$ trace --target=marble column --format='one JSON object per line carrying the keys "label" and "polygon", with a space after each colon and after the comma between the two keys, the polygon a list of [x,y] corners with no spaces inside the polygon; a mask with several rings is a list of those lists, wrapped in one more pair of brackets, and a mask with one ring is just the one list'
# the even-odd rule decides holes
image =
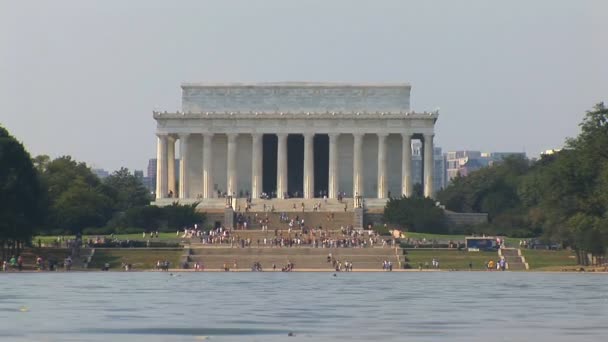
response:
{"label": "marble column", "polygon": [[359,196],[363,196],[363,186],[362,153],[362,146],[363,134],[359,133],[354,133],[353,136],[354,136],[353,161],[353,197]]}
{"label": "marble column", "polygon": [[430,134],[425,134],[424,137],[424,196],[431,198],[434,196],[433,184],[434,168],[434,150],[433,141],[434,135]]}
{"label": "marble column", "polygon": [[338,143],[339,133],[333,133],[329,135],[329,159],[328,192],[328,197],[334,199],[338,197],[338,186],[339,182],[338,169]]}
{"label": "marble column", "polygon": [[378,179],[378,183],[377,198],[388,198],[387,187],[387,176],[386,174],[387,158],[386,141],[388,134],[386,133],[378,133],[378,170],[377,175]]}
{"label": "marble column", "polygon": [[166,198],[168,190],[167,185],[167,142],[168,138],[167,134],[157,133],[157,156],[156,179],[156,199]]}
{"label": "marble column", "polygon": [[287,183],[287,135],[288,134],[282,133],[277,135],[278,139],[277,156],[277,198],[283,199],[285,198],[285,194],[288,190]]}
{"label": "marble column", "polygon": [[412,175],[412,158],[411,141],[412,135],[408,133],[404,133],[402,136],[402,195],[407,197],[411,197],[413,192]]}
{"label": "marble column", "polygon": [[189,138],[189,134],[179,134],[180,148],[180,161],[179,184],[179,198],[184,199],[189,198],[189,194],[188,169],[188,154],[189,144],[188,140]]}
{"label": "marble column", "polygon": [[251,195],[253,199],[257,199],[263,190],[263,134],[252,134],[252,172]]}
{"label": "marble column", "polygon": [[171,193],[173,197],[177,197],[178,193],[176,187],[175,162],[175,146],[176,140],[173,136],[169,135],[167,137],[167,193]]}
{"label": "marble column", "polygon": [[203,186],[203,198],[207,199],[210,198],[214,198],[214,193],[212,171],[212,152],[213,150],[212,145],[213,133],[203,133],[203,147],[202,164]]}
{"label": "marble column", "polygon": [[303,181],[304,199],[311,199],[315,197],[314,190],[314,134],[304,134],[304,170]]}
{"label": "marble column", "polygon": [[227,134],[228,138],[227,155],[227,194],[236,198],[238,194],[237,183],[236,157],[237,141],[238,134],[231,133]]}

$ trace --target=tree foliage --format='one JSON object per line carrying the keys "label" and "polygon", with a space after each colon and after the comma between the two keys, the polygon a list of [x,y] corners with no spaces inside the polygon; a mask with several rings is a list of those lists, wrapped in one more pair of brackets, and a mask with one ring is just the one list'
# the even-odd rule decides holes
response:
{"label": "tree foliage", "polygon": [[14,246],[29,242],[37,227],[42,223],[46,213],[44,203],[44,192],[29,154],[19,142],[4,128],[0,126],[0,238],[3,251],[5,243]]}
{"label": "tree foliage", "polygon": [[558,242],[576,249],[597,255],[605,254],[608,240],[608,110],[602,102],[587,113],[580,125],[581,133],[575,138],[567,140],[565,149],[555,154],[542,156],[540,160],[530,163],[522,159],[508,159],[500,165],[482,169],[472,173],[466,177],[458,177],[445,189],[438,193],[438,198],[447,209],[459,212],[488,212],[493,230],[498,227],[511,236],[515,232],[525,232],[529,235],[539,235],[547,240]]}
{"label": "tree foliage", "polygon": [[152,199],[148,191],[140,180],[126,168],[123,167],[104,179],[103,183],[111,189],[113,190],[114,204],[115,211],[124,211],[130,208],[149,204]]}
{"label": "tree foliage", "polygon": [[39,156],[33,159],[34,164],[40,174],[48,194],[49,217],[45,225],[46,231],[51,232],[79,233],[83,231],[108,232],[118,231],[125,228],[130,228],[143,230],[174,229],[186,225],[202,222],[203,217],[196,213],[195,207],[175,205],[165,208],[158,208],[149,205],[151,199],[148,192],[141,181],[125,168],[120,169],[101,181],[85,163],[75,161],[70,156],[65,156],[52,160],[46,156]]}
{"label": "tree foliage", "polygon": [[49,161],[39,156],[34,159],[48,193],[49,216],[45,226],[47,230],[59,230],[71,233],[77,233],[88,227],[102,227],[112,215],[113,198],[111,189],[105,186],[84,162],[77,162],[69,156],[65,156]]}
{"label": "tree foliage", "polygon": [[150,205],[142,206],[134,206],[125,211],[112,225],[114,229],[119,230],[125,227],[136,228],[140,231],[174,231],[183,229],[185,227],[191,227],[197,224],[202,227],[205,220],[205,215],[196,210],[198,203],[181,205],[176,202],[171,205],[160,207]]}
{"label": "tree foliage", "polygon": [[444,213],[442,209],[436,206],[435,201],[429,198],[425,198],[417,196],[414,196],[409,198],[405,197],[389,199],[384,210],[384,219],[390,223],[396,224],[412,232],[439,233],[447,233],[447,228]]}

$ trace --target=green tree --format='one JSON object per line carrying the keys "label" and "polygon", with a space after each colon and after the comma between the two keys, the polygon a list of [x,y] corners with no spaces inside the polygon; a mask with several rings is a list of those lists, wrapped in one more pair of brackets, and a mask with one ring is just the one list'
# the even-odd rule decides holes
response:
{"label": "green tree", "polygon": [[40,173],[48,192],[49,212],[46,230],[50,231],[58,229],[65,232],[76,233],[81,232],[84,227],[101,227],[109,220],[113,213],[113,196],[112,189],[104,185],[85,163],[75,161],[69,156],[63,156],[47,163],[45,168]]}
{"label": "green tree", "polygon": [[124,211],[130,208],[138,206],[143,206],[149,204],[152,199],[148,191],[140,180],[131,173],[124,167],[104,179],[103,183],[112,189],[113,197],[115,204],[115,209],[119,211]]}
{"label": "green tree", "polygon": [[415,232],[434,233],[447,233],[447,228],[443,209],[436,206],[435,201],[429,198],[415,197],[404,197],[400,198],[391,198],[387,203],[384,210],[384,220],[389,223],[396,224],[403,227],[409,231]]}
{"label": "green tree", "polygon": [[4,128],[0,126],[0,246],[5,259],[5,246],[11,246],[11,253],[30,241],[37,227],[43,220],[46,213],[44,205],[44,192],[29,154],[22,145]]}
{"label": "green tree", "polygon": [[88,184],[81,178],[77,178],[70,186],[70,187],[59,196],[53,204],[52,209],[54,221],[55,225],[62,230],[77,233],[88,227],[99,227],[104,226],[113,213],[112,203],[112,199],[101,192],[98,187],[93,187]]}

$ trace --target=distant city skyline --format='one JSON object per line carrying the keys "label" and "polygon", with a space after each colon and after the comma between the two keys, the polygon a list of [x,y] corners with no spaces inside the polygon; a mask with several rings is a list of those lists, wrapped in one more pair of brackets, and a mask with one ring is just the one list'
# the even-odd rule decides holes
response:
{"label": "distant city skyline", "polygon": [[566,138],[577,136],[584,113],[600,101],[607,101],[608,47],[605,43],[608,22],[603,18],[608,6],[606,1],[515,1],[496,3],[478,0],[464,2],[390,1],[356,2],[343,0],[295,2],[276,0],[257,2],[241,0],[160,2],[139,0],[86,2],[61,0],[57,1],[0,2],[0,123],[22,142],[31,154],[68,155],[95,168],[145,170],[148,160],[155,157],[156,141],[152,111],[180,109],[180,84],[184,82],[250,82],[281,81],[406,82],[412,84],[412,110],[441,109],[434,142],[445,151],[463,150],[524,152],[531,158],[546,150],[562,148]]}

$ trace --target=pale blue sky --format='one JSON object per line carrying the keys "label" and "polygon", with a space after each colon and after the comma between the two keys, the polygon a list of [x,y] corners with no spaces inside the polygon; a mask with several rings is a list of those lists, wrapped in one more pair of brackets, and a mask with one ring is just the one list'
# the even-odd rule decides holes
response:
{"label": "pale blue sky", "polygon": [[0,122],[24,143],[32,154],[69,155],[110,171],[123,165],[133,169],[145,169],[148,159],[155,156],[155,123],[150,112],[154,109],[179,110],[181,82],[241,81],[299,81],[408,82],[412,84],[412,109],[420,111],[441,108],[435,142],[445,150],[472,149],[487,151],[524,151],[533,156],[546,149],[560,147],[567,136],[576,136],[583,113],[599,101],[608,101],[608,1],[539,1],[405,1],[305,0],[179,1],[18,1],[0,0]]}

